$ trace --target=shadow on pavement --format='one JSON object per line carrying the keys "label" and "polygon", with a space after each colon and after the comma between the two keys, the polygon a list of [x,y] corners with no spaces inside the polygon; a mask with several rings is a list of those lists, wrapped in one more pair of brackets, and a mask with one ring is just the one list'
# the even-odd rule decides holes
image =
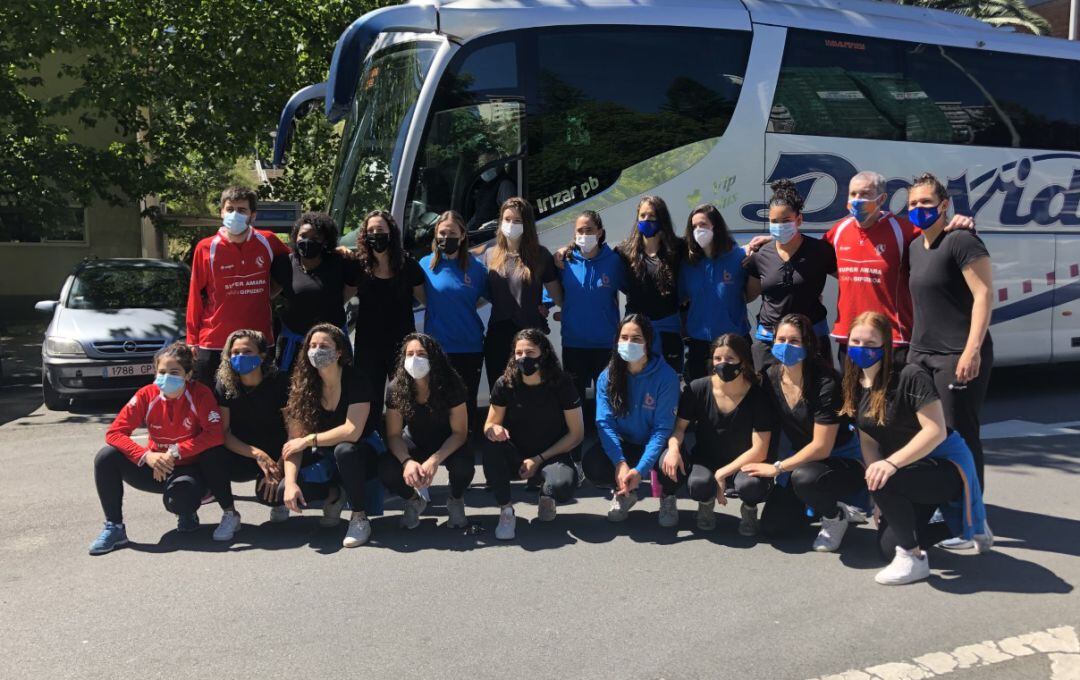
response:
{"label": "shadow on pavement", "polygon": [[[995,440],[984,444],[986,464],[990,466],[1004,468],[1016,466],[1025,466],[1041,469],[1052,469],[1075,474],[1080,472],[1080,458],[1077,454],[1077,435],[1062,435],[1061,436],[1033,437]],[[987,483],[991,485],[996,482],[991,479]]]}

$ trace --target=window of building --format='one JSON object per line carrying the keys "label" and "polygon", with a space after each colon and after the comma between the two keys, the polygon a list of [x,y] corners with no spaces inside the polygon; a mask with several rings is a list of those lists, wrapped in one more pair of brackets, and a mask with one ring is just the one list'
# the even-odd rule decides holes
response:
{"label": "window of building", "polygon": [[56,214],[43,217],[35,217],[28,211],[15,206],[0,206],[0,243],[84,243],[88,240],[84,208],[72,208],[60,211]]}

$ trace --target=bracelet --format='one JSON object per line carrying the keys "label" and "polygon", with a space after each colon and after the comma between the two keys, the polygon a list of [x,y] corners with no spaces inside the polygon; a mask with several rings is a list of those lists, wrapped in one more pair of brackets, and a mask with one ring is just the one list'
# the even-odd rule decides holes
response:
{"label": "bracelet", "polygon": [[894,467],[894,470],[898,472],[899,468],[896,464],[891,461],[887,459],[882,459],[884,463],[885,462]]}
{"label": "bracelet", "polygon": [[540,463],[541,464],[545,462],[546,462],[546,460],[543,456],[542,454],[537,454],[536,457],[537,458],[539,459]]}

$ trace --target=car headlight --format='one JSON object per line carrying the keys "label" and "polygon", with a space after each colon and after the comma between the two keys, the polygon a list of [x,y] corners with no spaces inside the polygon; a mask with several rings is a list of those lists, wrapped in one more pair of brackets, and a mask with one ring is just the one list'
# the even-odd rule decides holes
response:
{"label": "car headlight", "polygon": [[85,356],[85,352],[82,346],[78,341],[68,338],[53,336],[48,336],[45,341],[45,352],[52,356]]}

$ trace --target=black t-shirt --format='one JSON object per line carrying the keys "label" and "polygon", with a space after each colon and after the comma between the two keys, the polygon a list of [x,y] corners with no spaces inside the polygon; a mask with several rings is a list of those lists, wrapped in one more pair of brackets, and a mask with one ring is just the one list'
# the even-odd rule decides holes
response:
{"label": "black t-shirt", "polygon": [[668,292],[662,292],[660,272],[660,259],[643,255],[643,262],[645,266],[644,278],[637,276],[621,243],[615,250],[623,259],[626,269],[626,314],[637,313],[642,314],[653,320],[660,320],[679,313],[678,286],[679,268],[683,259],[683,249],[681,240],[677,245],[675,253],[671,260],[672,277]]}
{"label": "black t-shirt", "polygon": [[265,376],[258,386],[248,389],[240,383],[236,397],[228,398],[221,383],[216,383],[215,392],[219,405],[229,409],[229,429],[239,440],[262,450],[276,460],[280,457],[282,447],[287,439],[287,435],[282,410],[287,402],[289,387],[289,376],[282,372],[276,371]]}
{"label": "black t-shirt", "polygon": [[[439,449],[451,435],[450,410],[459,405],[465,403],[466,396],[463,388],[453,388],[445,397],[446,409],[434,410],[429,403],[417,403],[413,405],[411,417],[406,420],[404,433],[422,455],[430,455]],[[394,381],[387,386],[385,402],[390,409],[400,410],[401,406],[392,396]]]}
{"label": "black t-shirt", "polygon": [[788,261],[782,259],[774,243],[767,244],[751,255],[746,267],[750,275],[761,280],[762,302],[757,323],[773,331],[782,317],[790,313],[800,313],[806,315],[814,325],[826,319],[827,311],[821,298],[828,276],[836,271],[836,255],[833,246],[826,241],[803,235],[803,242]]}
{"label": "black t-shirt", "polygon": [[367,348],[396,348],[404,337],[415,330],[413,310],[413,290],[415,286],[423,285],[425,280],[423,272],[416,260],[410,256],[406,255],[400,272],[387,280],[373,276],[362,277],[357,294],[359,302],[356,327],[356,346]]}
{"label": "black t-shirt", "polygon": [[787,435],[795,453],[813,441],[814,424],[839,425],[834,446],[846,444],[854,435],[850,429],[851,419],[838,413],[843,402],[840,378],[830,367],[816,365],[813,379],[804,385],[804,396],[794,407],[790,409],[783,392],[781,380],[781,365],[773,365],[763,376],[763,385],[768,393],[782,430]]}
{"label": "black t-shirt", "polygon": [[962,353],[966,345],[972,316],[973,296],[964,277],[963,268],[978,259],[990,256],[980,237],[965,229],[941,234],[929,248],[925,247],[925,236],[918,237],[908,248],[910,268],[909,284],[914,312],[911,350],[930,353]]}
{"label": "black t-shirt", "polygon": [[299,257],[296,252],[276,257],[272,265],[272,277],[282,288],[281,294],[287,302],[281,316],[282,323],[290,330],[303,336],[310,328],[319,323],[330,323],[340,327],[345,324],[345,317],[343,289],[346,285],[356,286],[359,278],[359,263],[343,258],[335,253],[324,255],[319,265],[309,272],[305,272],[301,266]]}
{"label": "black t-shirt", "polygon": [[693,453],[694,461],[718,468],[730,462],[752,447],[752,432],[772,432],[776,426],[775,415],[767,393],[760,385],[753,384],[735,409],[725,414],[719,410],[712,392],[711,375],[693,381],[683,388],[676,417],[690,421],[697,438]]}
{"label": "black t-shirt", "polygon": [[493,269],[490,262],[495,248],[490,246],[483,252],[481,260],[488,270],[487,274],[492,306],[490,320],[494,322],[511,320],[520,328],[536,328],[548,331],[547,322],[538,309],[542,301],[544,284],[555,281],[558,276],[553,257],[546,248],[540,247],[538,271],[532,271],[528,282],[524,281],[523,268],[519,266],[516,256],[507,255],[502,268],[506,273]]}
{"label": "black t-shirt", "polygon": [[490,404],[506,408],[502,424],[510,432],[511,440],[520,451],[527,456],[540,454],[554,444],[568,432],[564,411],[581,408],[581,400],[570,376],[564,373],[560,380],[542,383],[536,386],[522,384],[515,386],[508,385],[504,376],[499,377],[491,390]]}
{"label": "black t-shirt", "polygon": [[[319,432],[323,432],[345,423],[349,406],[358,403],[371,403],[373,397],[368,379],[353,367],[345,366],[342,372],[341,383],[341,394],[336,408],[330,411],[322,407],[321,400],[317,407],[317,424]],[[369,413],[362,436],[366,437],[375,431],[378,418],[376,414]]]}
{"label": "black t-shirt", "polygon": [[917,416],[918,409],[939,400],[933,380],[925,370],[913,364],[907,364],[898,374],[894,372],[886,393],[886,411],[884,424],[878,424],[876,420],[868,416],[870,404],[870,391],[859,386],[857,427],[863,432],[874,439],[879,445],[882,456],[888,456],[908,443],[921,428]]}

